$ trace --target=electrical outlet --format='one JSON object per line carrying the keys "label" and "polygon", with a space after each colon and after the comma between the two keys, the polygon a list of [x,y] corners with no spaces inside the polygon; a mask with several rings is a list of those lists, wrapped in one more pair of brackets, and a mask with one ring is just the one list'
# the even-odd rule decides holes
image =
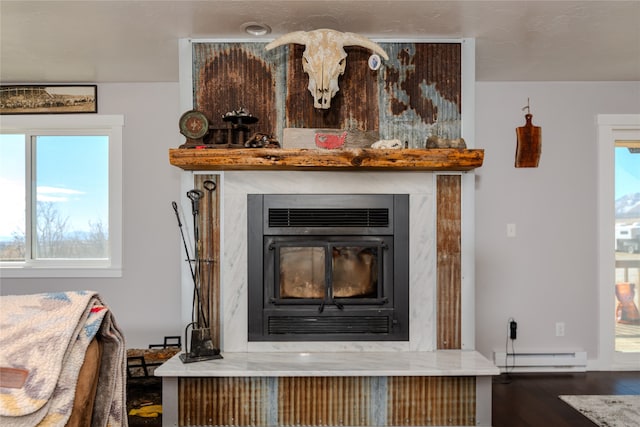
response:
{"label": "electrical outlet", "polygon": [[565,323],[563,322],[557,322],[556,325],[556,336],[559,337],[563,337],[565,334]]}
{"label": "electrical outlet", "polygon": [[509,337],[511,340],[515,340],[517,337],[517,324],[515,320],[511,320],[509,324]]}

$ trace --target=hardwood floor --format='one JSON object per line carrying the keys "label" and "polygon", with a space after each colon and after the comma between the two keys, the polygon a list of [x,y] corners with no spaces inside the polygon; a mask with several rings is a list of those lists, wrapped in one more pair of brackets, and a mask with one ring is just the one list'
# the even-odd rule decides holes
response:
{"label": "hardwood floor", "polygon": [[583,373],[541,374],[511,374],[508,378],[505,374],[495,378],[493,382],[492,421],[493,427],[595,427],[592,422],[558,398],[559,395],[568,394],[577,395],[581,394],[622,395],[640,395],[640,371],[592,372]]}
{"label": "hardwood floor", "polygon": [[162,378],[150,376],[152,377],[127,377],[127,408],[129,427],[162,427],[162,415],[155,417],[145,417],[138,415],[131,415],[129,414],[132,409],[140,409],[150,405],[162,405]]}

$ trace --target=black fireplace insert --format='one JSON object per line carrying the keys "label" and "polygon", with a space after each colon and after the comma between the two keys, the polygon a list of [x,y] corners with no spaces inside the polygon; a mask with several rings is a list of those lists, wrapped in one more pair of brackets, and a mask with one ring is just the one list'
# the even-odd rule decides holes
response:
{"label": "black fireplace insert", "polygon": [[409,250],[409,197],[405,194],[350,194],[346,195],[324,194],[250,194],[248,198],[248,245],[249,341],[407,341],[409,336],[408,254]]}

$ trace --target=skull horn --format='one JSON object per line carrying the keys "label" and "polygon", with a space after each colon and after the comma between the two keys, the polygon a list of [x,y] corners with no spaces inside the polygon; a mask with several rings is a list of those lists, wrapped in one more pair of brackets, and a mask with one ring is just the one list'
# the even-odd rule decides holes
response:
{"label": "skull horn", "polygon": [[266,50],[270,50],[276,47],[292,43],[297,44],[306,45],[309,40],[307,32],[303,31],[297,31],[289,33],[283,35],[269,43],[265,47]]}
{"label": "skull horn", "polygon": [[349,32],[344,32],[346,33],[342,33],[342,42],[343,46],[360,46],[368,49],[380,55],[386,60],[388,60],[388,56],[381,46],[367,38],[358,34]]}

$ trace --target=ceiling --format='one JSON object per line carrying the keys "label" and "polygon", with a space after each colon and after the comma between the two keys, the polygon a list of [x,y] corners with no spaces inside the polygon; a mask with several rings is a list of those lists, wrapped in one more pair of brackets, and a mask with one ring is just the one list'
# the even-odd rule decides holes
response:
{"label": "ceiling", "polygon": [[[640,81],[640,1],[376,1],[360,0],[338,1],[271,1],[265,0],[243,1],[133,1],[60,1],[0,0],[0,82],[8,83],[178,82],[178,40],[184,38],[215,38],[241,40],[268,40],[290,31],[328,28],[359,33],[378,41],[411,39],[476,38],[476,79],[482,81]],[[252,37],[242,31],[242,25],[248,21],[268,24],[274,30],[268,36]]]}

